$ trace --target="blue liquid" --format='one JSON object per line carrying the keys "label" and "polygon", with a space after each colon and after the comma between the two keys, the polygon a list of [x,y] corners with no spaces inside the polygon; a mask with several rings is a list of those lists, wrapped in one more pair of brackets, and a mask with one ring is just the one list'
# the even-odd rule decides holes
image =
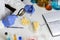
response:
{"label": "blue liquid", "polygon": [[11,40],[10,37],[7,37],[7,40]]}
{"label": "blue liquid", "polygon": [[33,6],[34,5],[27,5],[24,7],[25,11],[26,12],[30,14],[34,13],[35,9]]}
{"label": "blue liquid", "polygon": [[32,3],[37,3],[37,0],[31,0]]}
{"label": "blue liquid", "polygon": [[22,37],[20,35],[19,40],[22,40]]}
{"label": "blue liquid", "polygon": [[52,4],[51,2],[52,8],[53,8],[57,10],[60,10],[60,5],[58,5],[58,0],[52,0]]}

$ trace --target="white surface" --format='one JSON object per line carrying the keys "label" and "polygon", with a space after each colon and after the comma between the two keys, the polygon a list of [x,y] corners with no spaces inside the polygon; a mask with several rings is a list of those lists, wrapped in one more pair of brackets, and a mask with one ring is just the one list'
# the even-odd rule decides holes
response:
{"label": "white surface", "polygon": [[52,12],[44,14],[43,14],[45,18],[48,23],[51,22],[52,22],[60,20],[60,12]]}
{"label": "white surface", "polygon": [[[3,16],[4,17],[5,14],[4,11],[5,11],[4,8],[4,0],[1,1],[1,0],[0,1],[0,18],[1,20]],[[3,14],[4,14],[4,15],[3,15]]]}
{"label": "white surface", "polygon": [[51,30],[53,35],[56,36],[56,35],[60,35],[60,21],[58,21],[49,23],[48,24]]}
{"label": "white surface", "polygon": [[53,35],[53,36],[60,35],[60,12],[52,12],[47,14],[43,14],[45,18],[45,19],[47,22],[51,31]]}
{"label": "white surface", "polygon": [[[40,23],[40,26],[37,32],[37,33],[33,32],[33,26],[31,25],[30,26],[24,26],[20,24],[20,19],[21,17],[18,17],[18,19],[16,21],[15,24],[17,24],[15,26],[19,26],[19,25],[25,28],[24,29],[14,29],[12,28],[12,29],[9,28],[8,30],[7,28],[0,29],[0,36],[2,36],[0,40],[3,40],[2,38],[5,38],[6,36],[4,34],[7,31],[9,33],[10,36],[13,36],[13,34],[15,34],[19,36],[19,35],[22,35],[25,40],[27,38],[32,36],[37,36],[38,37],[38,40],[60,40],[60,37],[52,37],[51,34],[49,33],[49,31],[46,25],[41,26],[42,24],[44,24],[44,21],[41,15],[44,13],[53,12],[56,10],[48,11],[43,8],[39,7],[36,4],[34,4],[35,11],[34,14],[31,16],[29,14],[25,13],[25,15],[24,16],[28,17],[28,19],[30,19],[31,21],[38,21]],[[21,3],[19,2],[20,0],[17,1],[17,0],[7,0],[5,2],[16,8],[17,10],[19,10],[19,9],[21,6],[19,5]],[[15,11],[14,13],[17,13],[18,11]],[[24,5],[22,4],[22,8]],[[5,27],[2,25],[2,27]],[[16,3],[16,2],[18,2]],[[2,24],[2,22],[1,23]],[[16,4],[16,5],[15,4]],[[17,4],[18,4],[18,5]],[[17,5],[17,6],[16,5]],[[32,20],[31,19],[32,19]],[[0,26],[1,26],[1,25]]]}
{"label": "white surface", "polygon": [[32,0],[25,0],[22,2],[26,5],[32,4],[31,1]]}

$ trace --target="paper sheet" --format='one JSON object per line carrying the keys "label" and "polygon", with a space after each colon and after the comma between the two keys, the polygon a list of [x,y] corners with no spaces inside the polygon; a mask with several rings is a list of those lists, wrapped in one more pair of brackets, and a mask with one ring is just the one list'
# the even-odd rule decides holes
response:
{"label": "paper sheet", "polygon": [[50,32],[51,34],[52,32],[52,36],[56,36],[60,35],[60,12],[56,11],[58,12],[53,12],[45,14],[43,14],[44,17],[48,25],[49,26],[47,26]]}

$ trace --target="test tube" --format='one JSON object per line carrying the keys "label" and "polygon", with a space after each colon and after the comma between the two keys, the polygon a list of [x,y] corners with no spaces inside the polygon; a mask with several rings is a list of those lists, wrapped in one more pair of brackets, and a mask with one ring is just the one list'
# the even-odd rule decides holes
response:
{"label": "test tube", "polygon": [[23,37],[19,36],[19,40],[22,40],[22,38]]}
{"label": "test tube", "polygon": [[5,32],[6,37],[7,35],[6,40],[11,40],[11,39],[7,32]]}
{"label": "test tube", "polygon": [[9,37],[8,35],[7,40],[11,40],[10,35]]}
{"label": "test tube", "polygon": [[13,40],[17,40],[16,34],[13,35]]}

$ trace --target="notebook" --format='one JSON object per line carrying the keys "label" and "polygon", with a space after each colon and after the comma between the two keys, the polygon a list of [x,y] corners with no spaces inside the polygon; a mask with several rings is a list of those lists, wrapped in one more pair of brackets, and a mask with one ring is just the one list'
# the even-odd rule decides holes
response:
{"label": "notebook", "polygon": [[54,12],[43,14],[42,16],[50,32],[53,37],[60,36],[60,12],[56,11],[58,12]]}

